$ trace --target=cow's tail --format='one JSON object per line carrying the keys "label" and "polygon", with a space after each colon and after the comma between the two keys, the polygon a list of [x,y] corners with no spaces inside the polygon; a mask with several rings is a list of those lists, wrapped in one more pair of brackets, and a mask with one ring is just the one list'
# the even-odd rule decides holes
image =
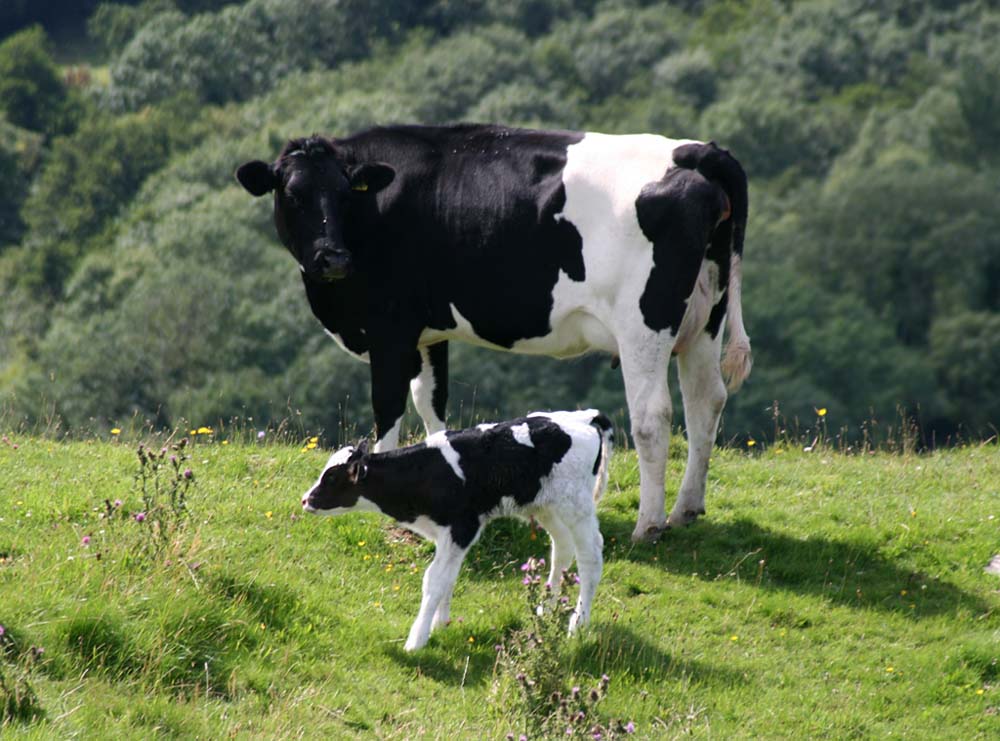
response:
{"label": "cow's tail", "polygon": [[741,165],[728,151],[719,147],[714,142],[683,144],[674,150],[673,159],[677,165],[700,172],[706,178],[720,185],[730,201],[731,215],[716,230],[716,234],[729,242],[729,262],[726,309],[728,338],[722,361],[722,371],[729,391],[736,391],[750,374],[752,361],[750,341],[743,322],[742,305],[742,257],[748,213],[748,196],[747,177]]}
{"label": "cow's tail", "polygon": [[597,430],[600,440],[599,448],[594,464],[594,473],[596,477],[593,492],[593,498],[596,504],[606,490],[609,476],[609,466],[612,450],[613,427],[610,419],[601,413],[596,413],[590,424]]}

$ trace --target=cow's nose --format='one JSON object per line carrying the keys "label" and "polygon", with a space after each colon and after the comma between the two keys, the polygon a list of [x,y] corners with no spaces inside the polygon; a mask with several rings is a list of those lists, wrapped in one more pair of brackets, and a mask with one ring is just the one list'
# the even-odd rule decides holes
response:
{"label": "cow's nose", "polygon": [[307,507],[308,506],[309,498],[308,494],[307,494],[302,497],[301,502],[303,508]]}
{"label": "cow's nose", "polygon": [[329,281],[338,280],[346,276],[349,271],[350,263],[350,255],[344,250],[317,250],[314,257],[315,270],[322,280]]}

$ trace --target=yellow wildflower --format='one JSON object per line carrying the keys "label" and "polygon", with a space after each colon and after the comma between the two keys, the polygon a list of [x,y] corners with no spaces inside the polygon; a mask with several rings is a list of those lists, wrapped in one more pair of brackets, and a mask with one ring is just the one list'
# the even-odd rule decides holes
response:
{"label": "yellow wildflower", "polygon": [[267,519],[271,519],[273,514],[273,512],[271,511],[267,511],[266,513],[265,511],[265,516]]}
{"label": "yellow wildflower", "polygon": [[820,417],[824,417],[827,413],[827,409],[824,407],[816,410],[817,415]]}
{"label": "yellow wildflower", "polygon": [[213,433],[213,429],[205,426],[198,427],[197,433],[204,435],[209,435]]}
{"label": "yellow wildflower", "polygon": [[121,431],[120,428],[115,428],[111,429],[110,433],[115,436],[120,435]]}
{"label": "yellow wildflower", "polygon": [[752,438],[747,440],[747,447],[752,447],[756,445],[756,441]]}

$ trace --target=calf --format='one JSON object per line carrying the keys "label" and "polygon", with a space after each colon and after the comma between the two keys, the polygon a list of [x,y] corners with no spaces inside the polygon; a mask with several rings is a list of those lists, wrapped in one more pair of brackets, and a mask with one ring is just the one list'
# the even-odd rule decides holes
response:
{"label": "calf", "polygon": [[435,542],[435,558],[424,574],[421,606],[404,647],[409,652],[426,645],[431,630],[448,622],[451,595],[463,560],[490,520],[500,517],[534,518],[551,536],[550,584],[557,585],[562,572],[576,557],[580,579],[580,595],[570,622],[570,632],[587,622],[602,569],[602,540],[595,505],[606,486],[612,429],[609,419],[595,410],[573,412],[534,413],[525,418],[454,432],[442,431],[413,446],[381,453],[368,453],[367,441],[335,451],[316,483],[301,499],[307,512],[331,515],[351,511],[378,511],[395,519],[399,524]]}

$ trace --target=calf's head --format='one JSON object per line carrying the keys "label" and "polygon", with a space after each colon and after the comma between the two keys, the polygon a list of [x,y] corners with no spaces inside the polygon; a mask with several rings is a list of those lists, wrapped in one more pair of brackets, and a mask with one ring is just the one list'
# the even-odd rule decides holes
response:
{"label": "calf's head", "polygon": [[367,475],[369,454],[367,441],[362,441],[357,447],[348,446],[339,450],[332,455],[315,484],[304,494],[301,501],[304,510],[311,513],[329,515],[360,509],[367,509],[365,500],[360,500],[364,487],[364,480]]}
{"label": "calf's head", "polygon": [[280,239],[297,260],[304,274],[311,280],[328,282],[346,278],[355,267],[356,258],[344,234],[352,218],[375,210],[375,194],[393,182],[395,171],[388,165],[378,162],[348,164],[334,142],[320,137],[291,140],[272,165],[256,159],[237,168],[236,178],[245,189],[255,197],[274,192],[274,221]]}

